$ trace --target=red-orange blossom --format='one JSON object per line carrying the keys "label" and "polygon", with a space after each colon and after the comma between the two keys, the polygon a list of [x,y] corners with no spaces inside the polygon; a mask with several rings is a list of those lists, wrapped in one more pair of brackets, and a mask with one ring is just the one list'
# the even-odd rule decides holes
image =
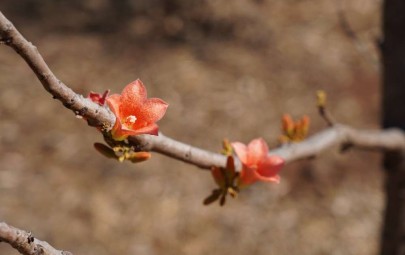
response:
{"label": "red-orange blossom", "polygon": [[158,126],[156,122],[161,119],[164,115],[169,104],[158,98],[147,98],[147,92],[141,80],[138,79],[125,87],[120,95],[116,94],[109,96],[106,100],[109,107],[116,116],[116,121],[111,131],[113,139],[120,141],[125,139],[130,135],[136,135],[145,134],[158,135]]}
{"label": "red-orange blossom", "polygon": [[239,142],[235,142],[231,143],[234,150],[239,159],[242,163],[243,167],[240,173],[239,186],[244,186],[252,184],[257,181],[274,182],[279,183],[280,179],[278,173],[281,169],[284,164],[284,160],[280,157],[275,155],[268,155],[268,147],[266,143],[262,138],[258,138],[251,141],[247,146]]}

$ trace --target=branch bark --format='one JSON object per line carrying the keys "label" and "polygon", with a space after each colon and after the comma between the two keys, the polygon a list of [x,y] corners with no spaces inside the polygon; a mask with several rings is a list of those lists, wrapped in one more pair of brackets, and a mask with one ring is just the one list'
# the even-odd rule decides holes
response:
{"label": "branch bark", "polygon": [[[37,76],[45,89],[57,99],[61,101],[63,105],[77,114],[86,118],[91,126],[97,126],[107,128],[111,128],[115,121],[115,117],[111,111],[94,103],[81,95],[77,94],[55,76],[46,63],[34,45],[26,40],[6,17],[0,11],[0,40],[15,50],[25,60],[32,70]],[[367,149],[394,150],[405,150],[405,137],[403,132],[395,129],[389,130],[374,131],[358,130],[342,125],[335,125],[319,133],[300,143],[285,145],[269,152],[271,154],[276,154],[282,157],[288,162],[312,157],[333,146],[339,145],[342,147],[358,147]],[[159,136],[143,135],[130,137],[129,142],[140,150],[157,152],[165,155],[194,165],[204,169],[209,169],[213,166],[225,167],[226,163],[226,157],[220,154],[204,150],[172,139],[160,133]],[[237,169],[241,168],[240,162],[236,164]]]}
{"label": "branch bark", "polygon": [[38,51],[37,47],[30,42],[28,42],[7,18],[0,12],[0,41],[14,49],[27,63],[35,74],[46,90],[53,95],[53,98],[58,99],[68,108],[75,112],[75,114],[88,117],[91,125],[98,126],[111,126],[115,119],[111,112],[102,107],[96,107],[97,105],[89,100],[85,100],[82,96],[77,94],[57,78],[50,69]]}
{"label": "branch bark", "polygon": [[397,151],[405,151],[405,138],[404,134],[400,129],[392,128],[384,130],[358,130],[347,126],[336,124],[334,126],[319,132],[300,143],[292,144],[284,146],[278,149],[271,150],[270,153],[278,155],[285,159],[286,163],[298,160],[313,157],[334,146],[339,146],[342,151],[352,148],[356,148],[368,150]]}
{"label": "branch bark", "polygon": [[72,255],[72,253],[65,251],[58,250],[51,246],[51,245],[44,241],[39,240],[33,237],[33,235],[29,232],[10,226],[4,222],[0,222],[0,241],[5,242],[9,244],[14,248],[24,255]]}

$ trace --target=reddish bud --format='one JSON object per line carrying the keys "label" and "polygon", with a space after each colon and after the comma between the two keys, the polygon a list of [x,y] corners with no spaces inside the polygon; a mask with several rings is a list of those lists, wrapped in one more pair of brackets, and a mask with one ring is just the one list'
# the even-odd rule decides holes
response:
{"label": "reddish bud", "polygon": [[293,135],[294,130],[294,126],[295,126],[293,121],[290,115],[288,114],[284,114],[282,118],[282,130],[286,135],[290,137],[292,135]]}
{"label": "reddish bud", "polygon": [[92,100],[93,102],[97,103],[101,106],[105,105],[106,99],[110,91],[111,90],[106,90],[103,94],[95,93],[96,92],[91,92],[89,93],[88,98]]}

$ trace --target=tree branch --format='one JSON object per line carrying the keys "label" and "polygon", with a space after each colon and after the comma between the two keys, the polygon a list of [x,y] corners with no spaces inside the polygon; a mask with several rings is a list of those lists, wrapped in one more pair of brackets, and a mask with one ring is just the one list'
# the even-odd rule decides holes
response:
{"label": "tree branch", "polygon": [[[27,63],[37,76],[44,88],[65,106],[76,114],[85,117],[88,121],[90,125],[101,127],[108,129],[112,127],[115,121],[115,117],[111,111],[77,94],[58,79],[49,68],[35,46],[24,38],[7,18],[0,11],[0,40],[5,44],[13,48]],[[283,145],[282,147],[272,150],[268,153],[278,155],[284,158],[286,162],[290,162],[298,160],[312,157],[333,146],[339,145],[344,149],[355,147],[366,149],[393,150],[405,150],[405,138],[404,134],[401,130],[393,129],[378,131],[357,130],[343,125],[336,125],[320,132],[300,143]],[[225,167],[226,163],[226,157],[220,154],[207,151],[175,140],[165,136],[161,132],[159,136],[143,135],[129,137],[130,144],[143,151],[154,151],[165,155],[194,165],[204,169],[209,169],[213,166]],[[239,171],[241,167],[237,160],[236,167]]]}
{"label": "tree branch", "polygon": [[8,19],[0,12],[0,40],[5,44],[11,47],[25,60],[37,77],[47,91],[53,95],[53,98],[60,100],[63,104],[65,106],[75,112],[75,114],[83,116],[87,118],[92,126],[110,126],[114,123],[115,119],[114,115],[105,108],[101,107],[94,103],[90,100],[86,100],[83,96],[77,94],[57,78],[50,69],[34,45],[26,40]]}
{"label": "tree branch", "polygon": [[24,255],[72,255],[72,253],[65,251],[61,251],[56,249],[44,241],[39,240],[33,237],[31,233],[8,225],[4,222],[0,222],[0,241],[8,243],[14,248]]}
{"label": "tree branch", "polygon": [[392,151],[405,150],[405,137],[403,132],[399,129],[394,128],[383,130],[357,130],[347,126],[341,125],[336,125],[312,136],[300,143],[286,145],[270,151],[270,153],[278,155],[284,158],[287,163],[298,160],[313,157],[334,146],[340,146],[341,150],[345,150],[354,147],[362,149]]}

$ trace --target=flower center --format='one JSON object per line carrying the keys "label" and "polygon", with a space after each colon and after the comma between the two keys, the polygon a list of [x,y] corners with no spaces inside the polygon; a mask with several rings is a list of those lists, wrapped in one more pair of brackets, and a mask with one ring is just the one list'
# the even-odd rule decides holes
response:
{"label": "flower center", "polygon": [[136,121],[137,120],[136,116],[132,115],[131,115],[127,117],[126,116],[125,123],[126,124],[133,125]]}

